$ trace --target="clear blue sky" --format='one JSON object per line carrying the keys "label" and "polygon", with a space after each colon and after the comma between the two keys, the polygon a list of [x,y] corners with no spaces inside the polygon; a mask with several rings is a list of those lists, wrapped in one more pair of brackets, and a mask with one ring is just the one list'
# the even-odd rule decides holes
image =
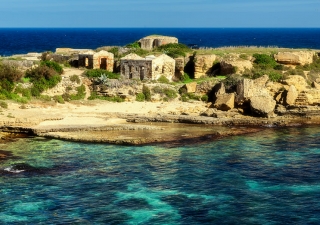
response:
{"label": "clear blue sky", "polygon": [[155,0],[49,0],[0,0],[0,27],[320,27],[320,0]]}

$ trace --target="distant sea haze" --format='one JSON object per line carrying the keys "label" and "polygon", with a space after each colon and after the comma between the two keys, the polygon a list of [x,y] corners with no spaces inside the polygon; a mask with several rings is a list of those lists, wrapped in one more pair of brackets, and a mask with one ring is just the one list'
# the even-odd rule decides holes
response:
{"label": "distant sea haze", "polygon": [[316,49],[320,49],[320,28],[0,28],[0,56],[9,56],[15,54],[24,54],[30,52],[34,52],[55,51],[56,48],[65,47],[81,49],[95,49],[102,46],[123,46],[138,40],[143,37],[154,34],[178,37],[179,43],[188,44],[196,44],[200,47],[213,47],[238,46],[251,46],[274,47]]}

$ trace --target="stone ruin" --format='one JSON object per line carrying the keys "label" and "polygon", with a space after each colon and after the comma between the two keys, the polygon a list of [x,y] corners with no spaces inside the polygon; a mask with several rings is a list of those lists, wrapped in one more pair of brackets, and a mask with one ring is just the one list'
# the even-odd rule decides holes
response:
{"label": "stone ruin", "polygon": [[88,69],[104,69],[108,71],[113,72],[114,64],[114,54],[103,50],[98,52],[90,51],[79,53],[78,58],[78,66],[80,67],[84,67]]}
{"label": "stone ruin", "polygon": [[156,80],[160,78],[161,76],[165,76],[168,80],[172,80],[174,76],[175,70],[175,60],[167,55],[163,54],[157,57],[152,55],[148,56],[144,58],[132,53],[120,59],[121,75],[128,79],[133,79],[146,80],[144,79]]}
{"label": "stone ruin", "polygon": [[171,43],[178,43],[178,39],[176,37],[162,36],[156,35],[152,35],[143,38],[138,41],[140,43],[140,47],[143,49],[148,50],[152,50],[152,49],[160,46],[163,45]]}

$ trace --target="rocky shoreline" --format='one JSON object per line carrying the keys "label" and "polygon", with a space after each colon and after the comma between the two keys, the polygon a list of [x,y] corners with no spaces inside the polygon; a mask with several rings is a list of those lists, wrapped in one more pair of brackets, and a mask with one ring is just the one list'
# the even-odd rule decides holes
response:
{"label": "rocky shoreline", "polygon": [[[255,117],[242,115],[234,110],[233,113],[220,111],[217,117],[193,114],[194,115],[174,115],[167,113],[137,113],[115,112],[84,112],[84,106],[78,106],[78,111],[69,110],[67,114],[64,108],[55,110],[60,110],[60,115],[55,113],[53,109],[46,111],[45,107],[40,110],[26,110],[22,113],[20,109],[12,110],[16,113],[9,113],[15,118],[0,117],[2,136],[5,140],[23,135],[43,137],[71,141],[97,143],[104,143],[126,145],[140,145],[161,143],[170,145],[179,143],[208,141],[212,141],[221,137],[246,134],[254,132],[258,132],[264,129],[295,126],[314,125],[320,124],[320,118],[318,107],[301,107],[286,114],[270,118]],[[41,111],[42,117],[35,115],[34,111]],[[26,123],[27,118],[21,117],[17,119],[16,115],[25,115],[28,119],[28,123]],[[95,106],[98,108],[107,106],[102,103]],[[5,134],[10,135],[7,139]]]}

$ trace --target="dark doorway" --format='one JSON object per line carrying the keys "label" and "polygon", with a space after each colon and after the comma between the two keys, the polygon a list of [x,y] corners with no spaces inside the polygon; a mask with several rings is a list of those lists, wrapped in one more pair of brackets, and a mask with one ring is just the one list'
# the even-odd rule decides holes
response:
{"label": "dark doorway", "polygon": [[140,67],[140,80],[144,80],[145,75],[145,71],[144,67]]}
{"label": "dark doorway", "polygon": [[107,59],[105,58],[101,58],[100,61],[100,69],[107,69]]}

